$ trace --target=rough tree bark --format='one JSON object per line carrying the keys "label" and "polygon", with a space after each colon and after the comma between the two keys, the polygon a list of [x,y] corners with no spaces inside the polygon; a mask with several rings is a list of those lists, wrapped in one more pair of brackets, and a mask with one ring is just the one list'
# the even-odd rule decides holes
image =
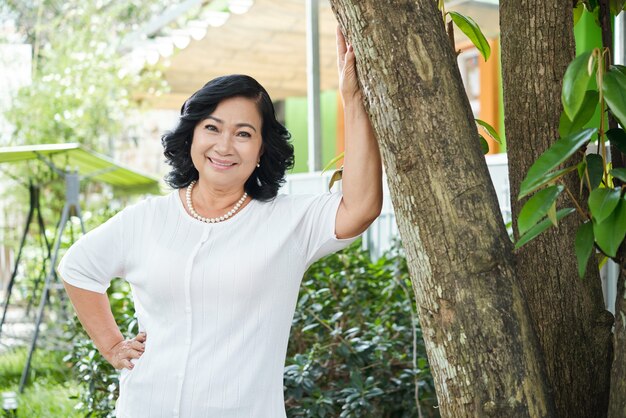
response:
{"label": "rough tree bark", "polygon": [[356,53],[358,70],[367,108],[379,142],[419,310],[427,350],[443,417],[553,417],[554,404],[546,389],[544,367],[527,308],[513,269],[511,245],[500,216],[496,197],[479,144],[476,128],[452,50],[434,0],[330,0],[336,15]]}
{"label": "rough tree bark", "polygon": [[[565,418],[583,418],[606,417],[610,384],[612,315],[605,310],[597,263],[591,259],[584,280],[579,280],[573,242],[581,219],[577,214],[564,219],[557,228],[548,230],[516,253],[516,271],[531,312],[546,363],[550,388],[553,392],[557,409],[557,416]],[[513,228],[517,236],[517,218],[524,202],[517,202],[520,185],[531,164],[559,137],[558,130],[561,108],[561,87],[565,70],[575,55],[572,7],[572,0],[500,0],[500,18],[505,119],[513,217]],[[572,194],[578,197],[579,186],[577,175],[573,174],[564,181]],[[567,198],[567,206],[572,207],[571,201]]]}
{"label": "rough tree bark", "polygon": [[626,353],[623,352],[626,345],[626,288],[625,284],[626,276],[626,248],[620,249],[620,270],[616,295],[614,348],[615,346],[615,353],[611,377],[611,388],[608,418],[621,418],[626,417]]}

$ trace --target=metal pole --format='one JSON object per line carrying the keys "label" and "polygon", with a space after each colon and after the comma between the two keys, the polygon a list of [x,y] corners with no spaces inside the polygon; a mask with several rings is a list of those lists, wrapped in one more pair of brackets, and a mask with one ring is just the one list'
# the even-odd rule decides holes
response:
{"label": "metal pole", "polygon": [[318,171],[322,169],[321,161],[322,157],[321,148],[320,97],[320,76],[319,53],[319,7],[318,0],[306,0],[307,24],[307,105],[308,119],[308,167],[310,172],[314,171]]}
{"label": "metal pole", "polygon": [[626,13],[622,12],[615,18],[614,31],[614,64],[619,64],[623,65],[626,64]]}

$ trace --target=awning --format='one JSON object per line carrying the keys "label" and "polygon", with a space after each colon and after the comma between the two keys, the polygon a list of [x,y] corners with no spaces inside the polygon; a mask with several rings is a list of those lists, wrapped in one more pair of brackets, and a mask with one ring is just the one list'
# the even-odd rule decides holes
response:
{"label": "awning", "polygon": [[159,185],[159,179],[126,167],[116,162],[111,158],[87,149],[78,143],[65,143],[63,144],[48,144],[5,147],[0,147],[0,164],[17,163],[32,160],[39,160],[45,162],[52,163],[57,169],[65,171],[77,171],[82,178],[106,183],[123,193],[147,193],[160,194]]}

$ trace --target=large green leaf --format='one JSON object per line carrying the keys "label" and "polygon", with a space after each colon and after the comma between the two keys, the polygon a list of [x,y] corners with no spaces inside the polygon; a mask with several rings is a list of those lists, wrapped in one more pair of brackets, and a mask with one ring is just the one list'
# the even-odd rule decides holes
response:
{"label": "large green leaf", "polygon": [[619,71],[623,74],[626,75],[626,66],[622,65],[613,65],[612,69],[613,68],[614,68]]}
{"label": "large green leaf", "polygon": [[518,231],[520,236],[524,235],[526,232],[545,216],[548,210],[553,204],[560,193],[564,190],[564,186],[560,185],[554,185],[541,190],[534,194],[523,206],[518,217]]}
{"label": "large green leaf", "polygon": [[[551,219],[546,218],[540,222],[533,227],[525,234],[519,239],[515,245],[515,249],[517,249],[529,242],[537,236],[542,232],[549,228],[552,224]],[[576,210],[573,208],[566,208],[558,211],[556,215],[558,221]]]}
{"label": "large green leaf", "polygon": [[482,55],[486,62],[489,57],[491,50],[489,44],[478,25],[469,17],[454,11],[449,11],[448,13],[456,25],[470,40],[476,47]]}
{"label": "large green leaf", "polygon": [[580,225],[577,231],[575,239],[575,251],[578,263],[578,268],[579,276],[583,278],[589,258],[592,252],[594,241],[592,222],[589,221]]}
{"label": "large green leaf", "polygon": [[[590,190],[596,189],[599,185],[601,183],[604,172],[604,165],[603,160],[601,156],[596,154],[589,154],[585,156],[587,163],[587,170],[589,177],[590,186]],[[585,178],[584,180],[584,184],[588,184]]]}
{"label": "large green leaf", "polygon": [[588,199],[588,203],[592,216],[596,222],[601,223],[614,211],[620,201],[621,189],[603,188],[598,188],[591,192]]}
{"label": "large green leaf", "polygon": [[596,110],[598,104],[599,96],[598,92],[594,90],[586,90],[581,106],[574,118],[570,119],[565,112],[562,111],[559,126],[559,133],[562,138],[574,132],[582,129],[593,116]]}
{"label": "large green leaf", "polygon": [[490,137],[495,141],[500,144],[502,144],[502,141],[499,135],[491,125],[484,121],[480,119],[475,119],[475,122],[482,127],[483,127]]}
{"label": "large green leaf", "polygon": [[521,189],[518,200],[548,184],[552,183],[557,179],[577,169],[578,165],[547,173],[542,177],[538,179],[536,183],[529,185],[529,187],[525,189]]}
{"label": "large green leaf", "polygon": [[615,68],[611,68],[608,72],[604,74],[602,90],[604,94],[604,98],[610,109],[613,114],[622,126],[626,126],[626,75]]}
{"label": "large green leaf", "polygon": [[591,56],[591,52],[586,52],[575,58],[569,65],[564,75],[562,91],[562,102],[566,113],[570,120],[573,120],[583,102],[591,77],[588,71],[588,62]]}
{"label": "large green leaf", "polygon": [[617,178],[623,182],[626,183],[626,168],[617,168],[611,170],[610,173],[613,177]]}
{"label": "large green leaf", "polygon": [[593,220],[593,229],[595,240],[598,245],[603,252],[610,257],[615,257],[618,248],[626,234],[626,202],[621,198],[617,208],[612,212],[610,216],[600,223]]}
{"label": "large green leaf", "polygon": [[607,131],[606,134],[611,144],[617,147],[620,152],[626,155],[626,133],[623,129],[619,128],[614,128]]}
{"label": "large green leaf", "polygon": [[534,162],[520,186],[520,192],[518,198],[519,199],[536,189],[541,182],[545,182],[545,178],[548,173],[560,165],[590,140],[593,135],[597,132],[597,128],[588,128],[565,137],[558,140]]}

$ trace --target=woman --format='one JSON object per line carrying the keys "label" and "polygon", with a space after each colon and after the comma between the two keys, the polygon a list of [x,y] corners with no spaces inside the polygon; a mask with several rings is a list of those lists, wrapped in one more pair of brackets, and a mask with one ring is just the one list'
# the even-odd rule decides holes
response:
{"label": "woman", "polygon": [[[166,159],[173,169],[165,179],[175,190],[166,197],[152,197],[128,207],[77,241],[61,260],[58,269],[79,318],[100,352],[116,369],[121,369],[119,397],[115,405],[118,418],[157,417],[284,417],[283,370],[289,333],[301,279],[309,264],[352,243],[380,213],[382,202],[382,171],[379,152],[357,83],[354,53],[338,29],[337,36],[340,91],[344,104],[346,129],[343,192],[298,196],[276,194],[288,168],[293,167],[293,151],[287,130],[276,121],[272,103],[266,91],[251,77],[235,75],[213,79],[184,103],[178,127],[162,137]],[[126,341],[115,322],[105,293],[112,277],[123,277],[130,283],[141,333]]]}

